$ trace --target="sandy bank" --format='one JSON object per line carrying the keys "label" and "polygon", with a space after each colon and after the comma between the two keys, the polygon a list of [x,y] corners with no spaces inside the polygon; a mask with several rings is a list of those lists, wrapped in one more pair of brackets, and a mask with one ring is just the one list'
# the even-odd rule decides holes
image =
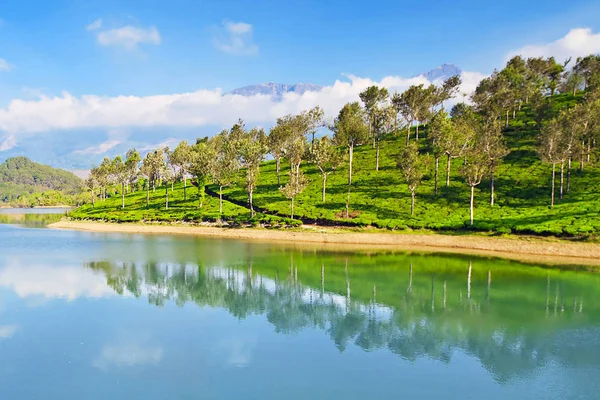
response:
{"label": "sandy bank", "polygon": [[590,243],[574,243],[556,240],[546,240],[534,238],[503,238],[472,236],[458,236],[435,234],[408,234],[356,232],[332,228],[308,228],[304,231],[270,230],[264,229],[239,229],[191,226],[142,224],[124,224],[93,222],[62,221],[49,225],[49,228],[79,230],[97,232],[108,232],[138,234],[171,234],[204,236],[272,242],[285,242],[304,247],[308,245],[346,250],[382,249],[433,252],[462,253],[498,257],[522,261],[550,264],[581,265],[591,265],[600,266],[600,244]]}

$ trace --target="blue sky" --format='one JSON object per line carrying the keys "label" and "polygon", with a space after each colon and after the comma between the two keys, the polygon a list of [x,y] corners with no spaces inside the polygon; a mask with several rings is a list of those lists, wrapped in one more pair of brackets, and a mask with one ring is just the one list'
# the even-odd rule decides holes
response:
{"label": "blue sky", "polygon": [[[339,80],[347,80],[345,74],[380,82],[387,77],[410,77],[445,63],[454,63],[464,70],[488,74],[496,67],[501,67],[508,53],[530,45],[545,45],[566,36],[573,28],[589,28],[591,32],[581,40],[594,52],[599,29],[600,1],[514,1],[492,2],[468,0],[416,2],[396,1],[239,1],[147,0],[141,1],[3,0],[0,5],[0,100],[0,149],[8,149],[26,143],[19,131],[48,133],[45,140],[59,142],[63,132],[90,129],[102,132],[102,141],[115,133],[107,133],[109,129],[120,129],[119,137],[131,137],[132,122],[84,122],[72,125],[62,122],[25,128],[13,122],[26,117],[4,116],[10,122],[2,123],[2,108],[14,107],[15,98],[30,101],[21,107],[38,106],[39,95],[63,97],[66,92],[78,102],[85,94],[103,97],[169,95],[221,88],[225,91],[245,85],[270,81],[287,83],[308,82],[328,86]],[[184,126],[220,125],[198,121]],[[62,116],[60,109],[52,109],[55,119]],[[274,111],[262,120],[274,119]],[[155,125],[140,124],[151,130]]]}

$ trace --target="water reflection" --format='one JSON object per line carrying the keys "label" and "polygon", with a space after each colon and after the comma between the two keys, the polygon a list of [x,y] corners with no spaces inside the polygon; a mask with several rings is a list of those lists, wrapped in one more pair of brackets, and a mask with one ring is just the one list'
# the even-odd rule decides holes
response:
{"label": "water reflection", "polygon": [[[352,259],[337,256],[317,268],[306,268],[318,258],[293,253],[279,255],[279,261],[288,258],[288,263],[265,263],[264,259],[226,266],[205,266],[196,264],[100,262],[85,263],[87,270],[102,272],[108,285],[118,294],[147,298],[149,303],[160,307],[173,300],[179,307],[187,303],[226,309],[232,315],[240,319],[263,314],[278,333],[295,333],[309,328],[323,331],[342,353],[352,344],[366,351],[384,349],[412,362],[424,357],[449,363],[457,350],[477,357],[498,382],[506,382],[514,378],[522,379],[554,362],[567,367],[599,367],[600,310],[594,301],[599,293],[597,275],[518,267],[492,268],[492,262],[471,263],[459,258],[441,265],[429,265],[424,258],[392,271],[353,265]],[[240,364],[248,362],[242,345],[230,362]]]}

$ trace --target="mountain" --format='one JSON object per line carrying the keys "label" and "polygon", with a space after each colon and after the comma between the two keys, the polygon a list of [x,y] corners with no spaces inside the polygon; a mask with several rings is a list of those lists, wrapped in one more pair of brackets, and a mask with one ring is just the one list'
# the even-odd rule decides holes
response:
{"label": "mountain", "polygon": [[269,83],[261,84],[251,85],[235,89],[225,94],[230,94],[246,96],[260,95],[270,95],[275,98],[280,98],[285,93],[295,93],[302,94],[308,91],[320,91],[323,86],[308,83],[286,84],[267,82]]}
{"label": "mountain", "polygon": [[[270,95],[275,99],[280,99],[286,93],[295,93],[302,94],[309,91],[320,91],[322,86],[308,83],[286,84],[269,82],[264,84],[251,85],[238,88],[226,93],[245,96],[264,95]],[[415,76],[422,76],[432,82],[436,80],[445,79],[452,76],[461,74],[461,69],[453,64],[443,64],[427,72]]]}
{"label": "mountain", "polygon": [[442,64],[436,68],[416,76],[423,76],[431,82],[441,79],[446,79],[455,75],[459,75],[463,72],[460,68],[452,64]]}
{"label": "mountain", "polygon": [[24,195],[52,190],[60,191],[69,194],[74,194],[79,192],[82,185],[82,180],[70,172],[33,162],[28,157],[16,157],[7,159],[4,163],[0,164],[0,203],[13,201]]}

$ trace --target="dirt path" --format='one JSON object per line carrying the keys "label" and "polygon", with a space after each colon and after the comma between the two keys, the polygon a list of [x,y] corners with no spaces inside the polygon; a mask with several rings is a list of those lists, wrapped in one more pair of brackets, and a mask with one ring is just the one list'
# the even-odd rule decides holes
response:
{"label": "dirt path", "polygon": [[600,266],[600,244],[590,243],[574,243],[556,240],[546,240],[534,238],[502,238],[471,236],[456,236],[436,234],[405,234],[356,232],[332,228],[308,228],[304,231],[253,229],[246,228],[240,229],[177,225],[139,224],[125,224],[94,222],[62,221],[49,225],[50,228],[90,231],[95,232],[110,232],[140,234],[170,234],[208,236],[269,242],[287,242],[297,246],[316,246],[344,250],[386,249],[432,252],[462,253],[498,257],[522,261],[548,264],[583,265],[591,265]]}

